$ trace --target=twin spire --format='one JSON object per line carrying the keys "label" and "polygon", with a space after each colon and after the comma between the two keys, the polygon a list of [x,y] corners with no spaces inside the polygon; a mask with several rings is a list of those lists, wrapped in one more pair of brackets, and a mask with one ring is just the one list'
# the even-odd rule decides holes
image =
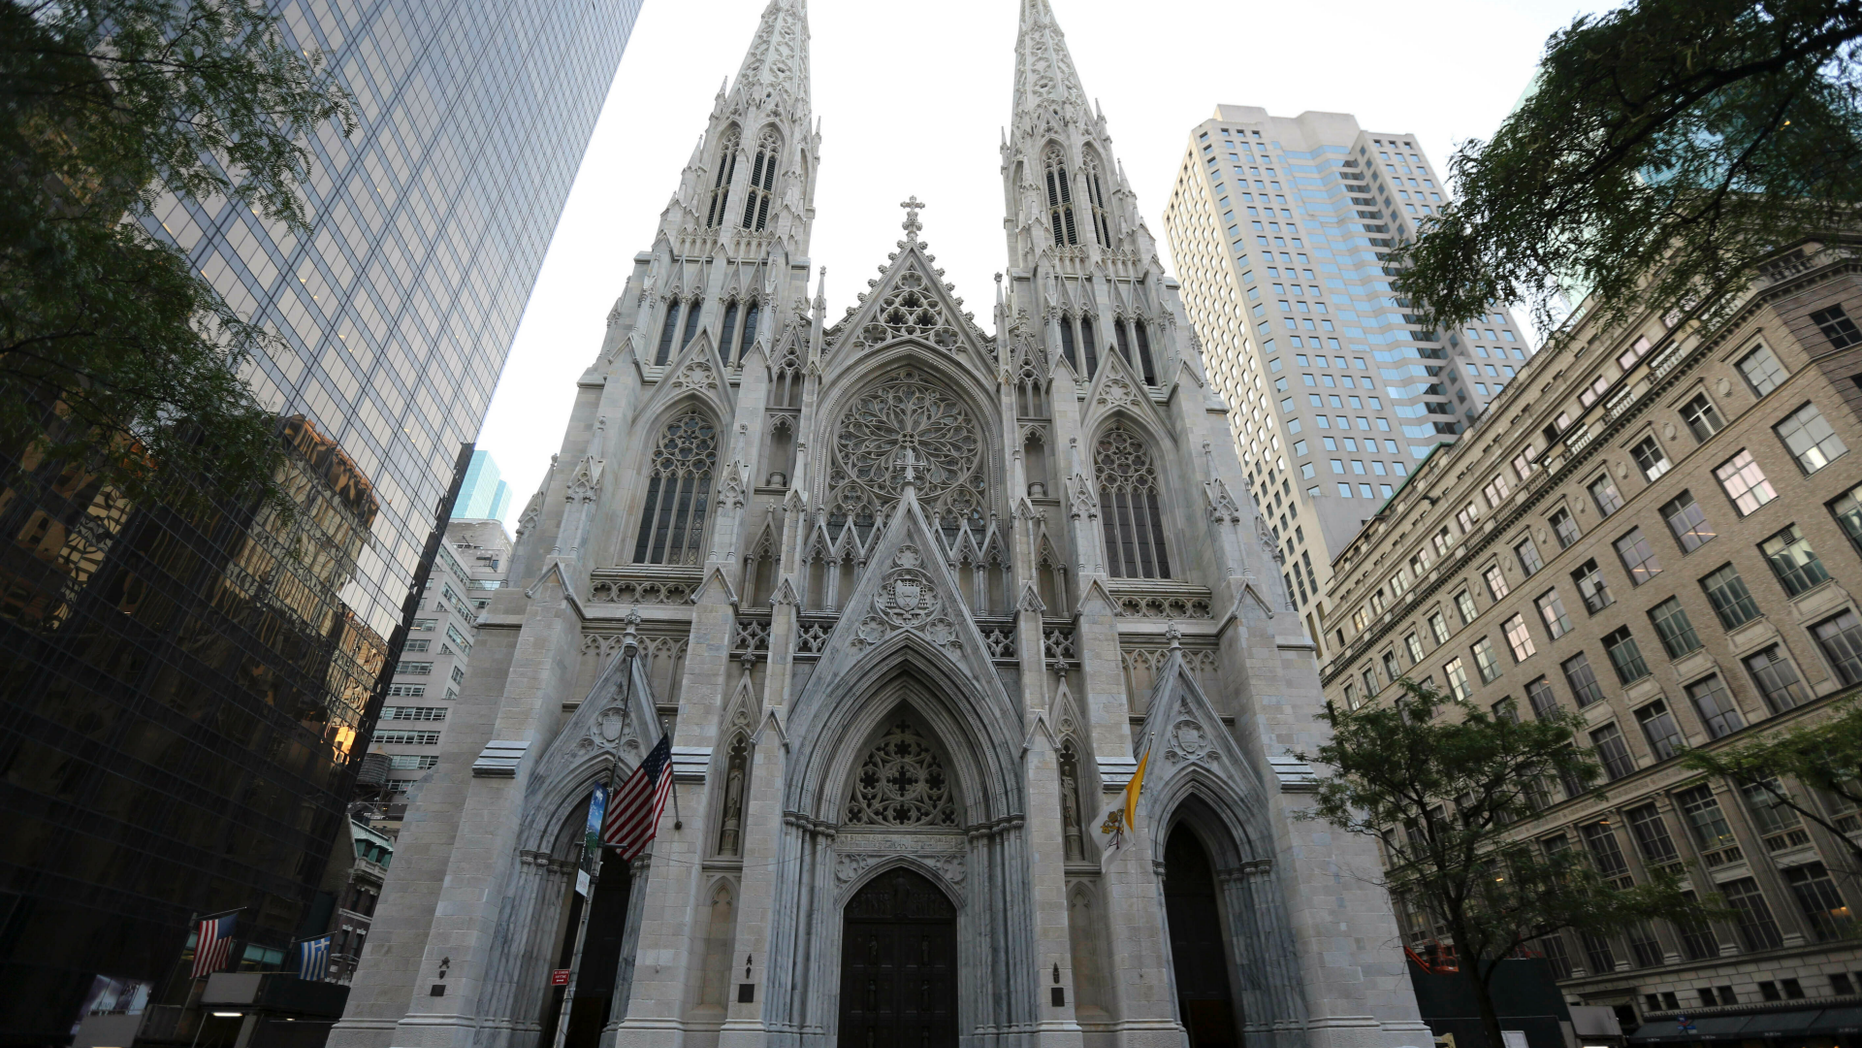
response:
{"label": "twin spire", "polygon": [[810,98],[809,31],[805,0],[771,0],[761,16],[758,28],[741,65],[731,95],[731,101],[743,101],[766,111],[798,118],[801,125],[806,126]]}
{"label": "twin spire", "polygon": [[1076,119],[1090,123],[1091,115],[1086,95],[1048,0],[1022,0],[1015,56],[1014,110],[1016,127],[1022,127],[1024,117],[1040,111],[1049,111],[1065,120]]}

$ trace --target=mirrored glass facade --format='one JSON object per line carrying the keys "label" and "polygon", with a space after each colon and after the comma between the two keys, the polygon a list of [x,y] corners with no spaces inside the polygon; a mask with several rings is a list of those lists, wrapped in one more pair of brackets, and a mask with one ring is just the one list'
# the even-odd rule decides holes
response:
{"label": "mirrored glass facade", "polygon": [[6,447],[0,454],[0,824],[0,1046],[66,1040],[96,976],[152,982],[155,1006],[184,997],[190,916],[242,907],[231,967],[276,969],[307,917],[330,848],[344,832],[344,807],[400,636],[404,606],[475,435],[639,8],[640,0],[563,4],[534,0],[282,0],[274,4],[293,46],[324,51],[356,100],[359,129],[319,135],[307,198],[314,228],[298,237],[227,201],[172,200],[151,219],[237,307],[281,332],[287,349],[255,362],[250,381],[279,418],[296,513],[233,506],[193,515],[129,505],[79,471]]}

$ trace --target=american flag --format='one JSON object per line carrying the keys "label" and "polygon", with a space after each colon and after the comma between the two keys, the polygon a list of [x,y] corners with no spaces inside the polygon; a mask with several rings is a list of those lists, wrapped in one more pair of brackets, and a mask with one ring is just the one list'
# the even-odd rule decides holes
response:
{"label": "american flag", "polygon": [[196,979],[222,969],[227,963],[231,948],[236,914],[229,914],[224,916],[202,920],[198,927],[191,977]]}
{"label": "american flag", "polygon": [[610,797],[602,829],[602,844],[616,849],[623,861],[635,858],[655,836],[659,819],[672,784],[670,735],[663,734],[661,740]]}

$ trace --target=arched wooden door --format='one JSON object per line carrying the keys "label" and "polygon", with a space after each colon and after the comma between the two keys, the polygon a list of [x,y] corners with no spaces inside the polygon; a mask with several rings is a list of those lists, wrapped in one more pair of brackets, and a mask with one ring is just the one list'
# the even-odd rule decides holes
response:
{"label": "arched wooden door", "polygon": [[1187,827],[1179,825],[1171,834],[1166,845],[1164,889],[1168,927],[1181,1021],[1189,1032],[1190,1048],[1236,1048],[1240,1044],[1232,993],[1228,959],[1213,873],[1205,848]]}
{"label": "arched wooden door", "polygon": [[942,892],[923,876],[903,868],[880,875],[857,893],[844,910],[839,1048],[953,1048],[957,1045],[956,910]]}

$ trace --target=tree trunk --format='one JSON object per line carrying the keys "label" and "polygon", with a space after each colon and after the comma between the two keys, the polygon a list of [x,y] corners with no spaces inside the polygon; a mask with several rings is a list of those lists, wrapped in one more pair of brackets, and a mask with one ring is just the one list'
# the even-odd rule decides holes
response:
{"label": "tree trunk", "polygon": [[[1489,979],[1481,974],[1479,964],[1474,957],[1458,956],[1459,969],[1467,980],[1474,995],[1489,1044],[1489,1048],[1506,1048],[1498,1015],[1491,995]],[[1493,966],[1497,970],[1497,960]]]}

